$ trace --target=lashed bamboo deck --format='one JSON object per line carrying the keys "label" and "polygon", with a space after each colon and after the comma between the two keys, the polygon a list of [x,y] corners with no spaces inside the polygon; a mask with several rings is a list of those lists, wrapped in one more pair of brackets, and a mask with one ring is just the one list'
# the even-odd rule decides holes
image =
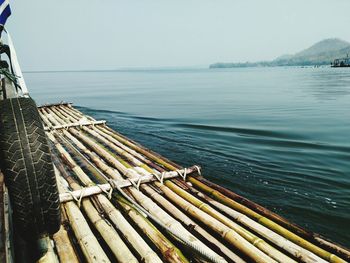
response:
{"label": "lashed bamboo deck", "polygon": [[97,121],[83,114],[68,104],[44,105],[39,110],[49,139],[54,160],[62,205],[62,226],[59,232],[52,237],[53,245],[49,252],[39,261],[44,262],[53,262],[57,260],[64,262],[185,262],[193,261],[206,262],[345,262],[350,261],[350,251],[326,240],[318,235],[307,231],[289,222],[285,219],[250,201],[201,177],[199,166],[193,166],[185,169],[132,141],[109,128],[104,121]]}

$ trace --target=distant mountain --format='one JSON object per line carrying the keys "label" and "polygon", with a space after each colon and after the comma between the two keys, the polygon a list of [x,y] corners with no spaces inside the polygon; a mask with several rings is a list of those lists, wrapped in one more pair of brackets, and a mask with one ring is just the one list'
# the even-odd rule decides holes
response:
{"label": "distant mountain", "polygon": [[329,65],[335,58],[339,58],[346,57],[348,53],[350,56],[350,43],[340,39],[334,38],[326,39],[319,42],[306,49],[299,52],[293,55],[284,55],[279,57],[274,60],[270,61],[251,62],[239,63],[219,63],[211,64],[209,68],[221,68],[242,67],[265,66],[302,66],[325,65]]}

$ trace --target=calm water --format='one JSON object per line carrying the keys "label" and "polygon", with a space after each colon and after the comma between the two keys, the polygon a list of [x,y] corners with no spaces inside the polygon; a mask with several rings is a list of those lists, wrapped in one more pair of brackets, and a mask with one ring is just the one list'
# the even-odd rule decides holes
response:
{"label": "calm water", "polygon": [[98,119],[106,119],[111,127],[184,166],[198,164],[202,166],[206,177],[271,209],[297,223],[350,247],[350,69],[312,68],[250,68],[248,69],[132,71],[98,72],[26,73],[25,76],[32,95],[40,103],[64,101],[72,102],[82,110]]}

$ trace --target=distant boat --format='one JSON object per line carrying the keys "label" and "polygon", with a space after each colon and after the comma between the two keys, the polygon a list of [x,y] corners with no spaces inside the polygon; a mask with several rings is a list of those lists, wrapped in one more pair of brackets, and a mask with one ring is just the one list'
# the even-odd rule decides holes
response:
{"label": "distant boat", "polygon": [[349,55],[348,53],[346,58],[343,58],[335,59],[332,64],[331,62],[331,67],[350,67],[350,60]]}

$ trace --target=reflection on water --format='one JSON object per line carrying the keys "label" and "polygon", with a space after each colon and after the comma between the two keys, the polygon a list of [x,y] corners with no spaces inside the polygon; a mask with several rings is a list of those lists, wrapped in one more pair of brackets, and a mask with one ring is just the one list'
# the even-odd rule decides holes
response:
{"label": "reflection on water", "polygon": [[346,68],[323,68],[319,69],[311,69],[310,74],[306,77],[310,79],[307,82],[308,87],[305,89],[320,100],[333,100],[339,97],[345,96],[350,94],[350,69]]}
{"label": "reflection on water", "polygon": [[202,165],[205,176],[265,206],[310,229],[323,234],[350,247],[349,217],[350,213],[350,95],[350,69],[314,68],[245,68],[247,69],[130,71],[93,72],[31,73],[24,74],[32,95],[39,103],[69,101],[81,106],[83,111],[99,119],[106,119],[112,127],[158,152],[185,166],[196,164]]}

